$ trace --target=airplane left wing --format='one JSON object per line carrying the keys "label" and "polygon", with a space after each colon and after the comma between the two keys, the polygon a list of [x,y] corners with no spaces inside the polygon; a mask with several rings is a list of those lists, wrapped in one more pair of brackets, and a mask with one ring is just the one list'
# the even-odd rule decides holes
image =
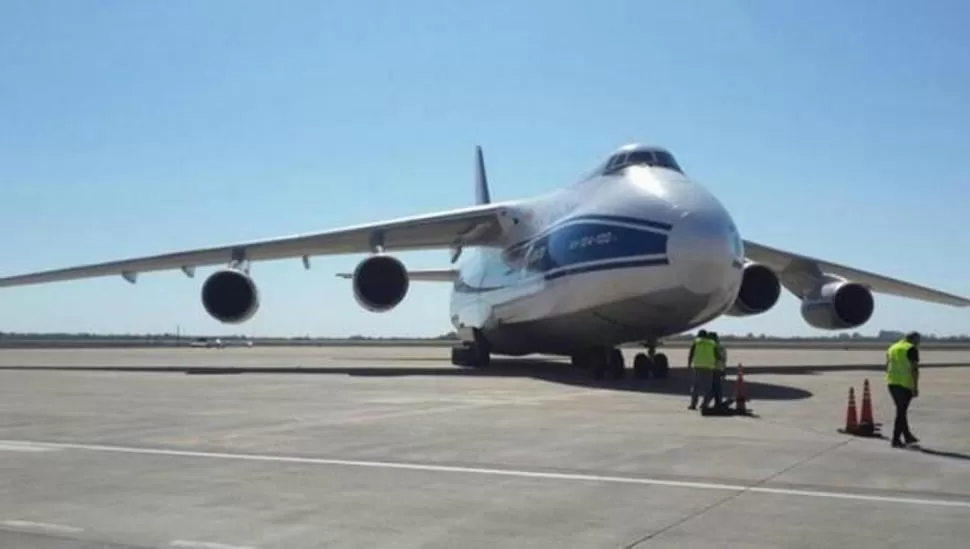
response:
{"label": "airplane left wing", "polygon": [[308,269],[310,256],[373,252],[382,249],[388,251],[404,251],[452,248],[455,258],[462,247],[489,244],[501,231],[500,219],[509,204],[487,204],[447,211],[337,229],[316,233],[175,252],[0,278],[0,287],[35,284],[111,275],[120,275],[133,284],[139,273],[179,269],[192,277],[196,266],[203,266],[302,257]]}
{"label": "airplane left wing", "polygon": [[750,260],[765,264],[777,273],[783,285],[799,297],[817,286],[824,280],[826,274],[835,275],[868,287],[875,292],[960,307],[970,306],[970,299],[952,294],[839,264],[781,250],[746,240],[744,244],[746,257]]}

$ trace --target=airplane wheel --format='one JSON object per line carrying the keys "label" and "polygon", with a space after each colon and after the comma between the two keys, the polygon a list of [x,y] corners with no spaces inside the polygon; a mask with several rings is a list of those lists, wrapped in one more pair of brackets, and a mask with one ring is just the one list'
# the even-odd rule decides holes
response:
{"label": "airplane wheel", "polygon": [[611,378],[611,379],[618,380],[624,378],[625,368],[625,362],[621,351],[617,349],[612,349],[607,352],[606,363],[607,363],[606,368]]}
{"label": "airplane wheel", "polygon": [[601,350],[591,350],[585,357],[584,361],[589,369],[593,378],[599,380],[604,379],[608,368],[608,355]]}
{"label": "airplane wheel", "polygon": [[633,368],[635,377],[641,379],[646,379],[653,365],[649,357],[644,353],[637,353],[634,360]]}
{"label": "airplane wheel", "polygon": [[479,346],[472,344],[472,345],[458,346],[451,348],[451,361],[453,365],[461,366],[482,367],[487,366],[490,362],[490,354]]}
{"label": "airplane wheel", "polygon": [[659,379],[664,379],[668,377],[669,371],[669,361],[667,356],[663,353],[659,353],[654,356],[652,371],[654,378]]}
{"label": "airplane wheel", "polygon": [[476,359],[476,366],[483,367],[487,367],[490,363],[490,353],[486,350],[480,346],[476,346],[476,353],[475,351]]}
{"label": "airplane wheel", "polygon": [[464,347],[451,347],[451,363],[456,366],[469,366],[469,356],[468,349]]}

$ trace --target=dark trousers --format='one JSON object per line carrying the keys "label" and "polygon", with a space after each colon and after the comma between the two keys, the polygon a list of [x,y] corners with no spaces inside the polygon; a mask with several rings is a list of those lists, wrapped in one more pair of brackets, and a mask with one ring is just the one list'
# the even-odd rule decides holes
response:
{"label": "dark trousers", "polygon": [[723,370],[715,370],[713,377],[713,389],[712,389],[715,406],[720,406],[723,402]]}
{"label": "dark trousers", "polygon": [[700,395],[703,391],[703,397],[702,408],[707,408],[711,399],[713,398],[713,377],[714,371],[710,369],[693,367],[692,370],[692,379],[690,408],[695,408]]}
{"label": "dark trousers", "polygon": [[913,392],[909,389],[899,385],[889,385],[888,388],[894,402],[896,410],[892,440],[893,443],[901,443],[901,436],[907,442],[915,441],[916,437],[910,432],[907,415],[908,409],[913,397]]}

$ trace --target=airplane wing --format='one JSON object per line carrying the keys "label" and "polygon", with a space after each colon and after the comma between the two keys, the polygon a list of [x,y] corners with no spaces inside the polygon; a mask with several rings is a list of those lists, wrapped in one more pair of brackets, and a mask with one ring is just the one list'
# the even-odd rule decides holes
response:
{"label": "airplane wing", "polygon": [[134,283],[139,273],[179,269],[192,277],[195,267],[220,264],[225,265],[237,260],[254,261],[303,257],[305,266],[309,268],[309,256],[372,252],[380,247],[387,251],[404,251],[451,248],[458,249],[463,246],[487,245],[502,231],[499,220],[508,204],[485,204],[465,208],[337,229],[316,233],[175,252],[0,278],[0,287],[35,284],[111,275],[121,275],[130,282]]}
{"label": "airplane wing", "polygon": [[835,275],[868,287],[875,292],[960,307],[970,306],[970,299],[846,266],[781,250],[746,240],[744,242],[745,254],[750,260],[762,263],[776,271],[783,285],[797,295],[801,295],[814,288],[823,280],[825,274]]}
{"label": "airplane wing", "polygon": [[[409,280],[414,281],[445,282],[454,282],[457,277],[458,271],[452,269],[430,270],[409,270],[407,272]],[[340,278],[349,279],[353,279],[353,273],[338,273],[336,276]]]}

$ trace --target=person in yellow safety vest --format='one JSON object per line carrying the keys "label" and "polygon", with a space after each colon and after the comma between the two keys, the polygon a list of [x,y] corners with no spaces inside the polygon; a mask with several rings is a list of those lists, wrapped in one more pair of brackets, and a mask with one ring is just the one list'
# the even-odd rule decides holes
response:
{"label": "person in yellow safety vest", "polygon": [[704,390],[703,408],[707,408],[712,397],[714,377],[717,364],[716,344],[710,337],[706,330],[700,330],[690,349],[688,357],[688,366],[692,371],[691,401],[688,410],[696,410],[700,390]]}
{"label": "person in yellow safety vest", "polygon": [[716,367],[713,376],[713,391],[715,406],[721,406],[723,399],[723,381],[726,371],[726,367],[727,355],[726,350],[719,339],[719,334],[715,332],[709,332],[709,336],[716,343]]}
{"label": "person in yellow safety vest", "polygon": [[[886,355],[887,366],[885,378],[896,409],[893,433],[891,445],[896,448],[917,443],[918,439],[912,434],[909,428],[907,413],[912,399],[918,397],[919,375],[918,369],[920,336],[919,332],[910,332],[901,340],[895,343],[888,348]],[[905,438],[905,444],[900,438]]]}

